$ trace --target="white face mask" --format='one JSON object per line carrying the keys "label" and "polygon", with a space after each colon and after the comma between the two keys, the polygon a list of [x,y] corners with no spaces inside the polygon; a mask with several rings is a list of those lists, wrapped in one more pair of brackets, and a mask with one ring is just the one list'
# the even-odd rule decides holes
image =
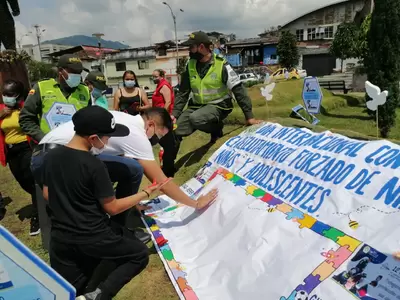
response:
{"label": "white face mask", "polygon": [[98,155],[102,153],[107,149],[107,145],[105,145],[103,141],[97,136],[98,139],[103,146],[103,147],[99,149],[100,148],[96,148],[92,143],[92,147],[91,150],[90,150],[93,155]]}

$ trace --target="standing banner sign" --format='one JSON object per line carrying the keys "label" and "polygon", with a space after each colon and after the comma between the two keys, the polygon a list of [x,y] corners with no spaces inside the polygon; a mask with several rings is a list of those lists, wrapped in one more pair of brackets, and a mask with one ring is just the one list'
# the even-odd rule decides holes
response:
{"label": "standing banner sign", "polygon": [[316,114],[320,113],[320,109],[323,97],[323,96],[319,83],[318,79],[315,77],[307,77],[304,79],[304,83],[302,93],[302,99],[303,99],[306,110],[311,114]]}
{"label": "standing banner sign", "polygon": [[191,300],[200,299],[236,300],[249,299],[290,300],[375,300],[400,300],[400,264],[398,252],[400,248],[400,237],[396,230],[400,227],[400,146],[387,141],[359,141],[329,132],[315,133],[303,128],[288,128],[271,122],[251,127],[239,135],[231,138],[215,153],[195,177],[181,187],[192,199],[217,187],[219,191],[218,199],[208,209],[200,211],[178,204],[164,195],[149,202],[153,207],[144,218],[168,273],[181,299]]}
{"label": "standing banner sign", "polygon": [[50,267],[32,252],[15,237],[2,226],[0,224],[0,300],[75,300],[75,289],[57,273]]}

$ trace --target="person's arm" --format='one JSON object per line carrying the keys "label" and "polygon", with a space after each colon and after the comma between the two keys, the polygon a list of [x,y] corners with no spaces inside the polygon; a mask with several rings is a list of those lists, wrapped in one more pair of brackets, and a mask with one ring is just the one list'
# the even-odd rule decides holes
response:
{"label": "person's arm", "polygon": [[120,89],[119,89],[115,92],[114,96],[113,109],[117,111],[119,111],[119,105],[121,94]]}
{"label": "person's arm", "polygon": [[168,111],[171,104],[171,90],[165,85],[160,89],[160,93],[163,97],[165,104],[164,103],[164,108]]}
{"label": "person's arm", "polygon": [[48,201],[48,187],[45,185],[43,185],[43,196],[44,200]]}
{"label": "person's arm", "polygon": [[173,109],[172,114],[175,118],[178,118],[182,112],[188,101],[191,90],[188,68],[187,67],[185,71],[181,76],[181,81],[179,90],[175,98],[175,101]]}
{"label": "person's arm", "polygon": [[11,8],[13,16],[19,16],[20,14],[20,10],[18,2],[18,0],[7,0],[7,1],[9,4]]}
{"label": "person's arm", "polygon": [[[217,190],[213,190],[206,194],[201,196],[195,201],[183,192],[178,185],[171,180],[161,188],[161,191],[169,197],[174,200],[190,207],[198,209],[202,209],[216,199],[217,195]],[[160,167],[155,161],[147,160],[138,160],[144,170],[145,175],[151,182],[156,181],[157,183],[164,182],[167,178]]]}
{"label": "person's arm", "polygon": [[233,94],[239,106],[242,110],[244,114],[246,121],[249,125],[257,124],[261,121],[255,119],[252,109],[252,105],[251,100],[248,95],[245,87],[241,82],[239,77],[230,65],[226,63],[224,66],[222,73],[222,79],[224,83]]}
{"label": "person's arm", "polygon": [[0,119],[4,119],[6,117],[11,114],[12,109],[11,109],[8,107],[4,105],[4,106],[0,111]]}
{"label": "person's arm", "polygon": [[139,110],[145,110],[151,107],[150,103],[149,102],[147,94],[143,89],[139,88],[140,89],[142,104],[143,104],[140,108],[139,106]]}
{"label": "person's arm", "polygon": [[40,117],[42,114],[42,105],[40,91],[38,85],[35,85],[30,91],[28,96],[20,113],[19,123],[24,133],[31,137],[38,142],[44,137],[44,134],[40,128]]}

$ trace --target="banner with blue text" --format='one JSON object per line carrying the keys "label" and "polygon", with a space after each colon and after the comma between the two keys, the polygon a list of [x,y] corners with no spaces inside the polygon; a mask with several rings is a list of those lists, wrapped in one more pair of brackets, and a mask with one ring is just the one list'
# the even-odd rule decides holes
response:
{"label": "banner with blue text", "polygon": [[144,218],[153,237],[168,273],[181,299],[220,299],[323,300],[336,299],[389,300],[400,299],[400,235],[395,232],[400,225],[400,146],[387,141],[358,141],[330,132],[314,133],[306,129],[285,127],[270,122],[249,128],[239,135],[231,138],[215,153],[193,179],[182,186],[183,190],[194,198],[214,188],[218,188],[219,194],[217,201],[207,209],[200,212],[176,203],[164,195],[149,202],[152,208]]}

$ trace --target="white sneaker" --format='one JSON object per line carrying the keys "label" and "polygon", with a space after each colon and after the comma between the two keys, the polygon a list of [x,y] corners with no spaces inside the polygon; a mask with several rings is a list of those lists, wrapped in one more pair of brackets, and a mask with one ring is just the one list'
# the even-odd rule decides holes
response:
{"label": "white sneaker", "polygon": [[82,296],[77,297],[75,300],[86,300],[86,297],[82,295]]}

